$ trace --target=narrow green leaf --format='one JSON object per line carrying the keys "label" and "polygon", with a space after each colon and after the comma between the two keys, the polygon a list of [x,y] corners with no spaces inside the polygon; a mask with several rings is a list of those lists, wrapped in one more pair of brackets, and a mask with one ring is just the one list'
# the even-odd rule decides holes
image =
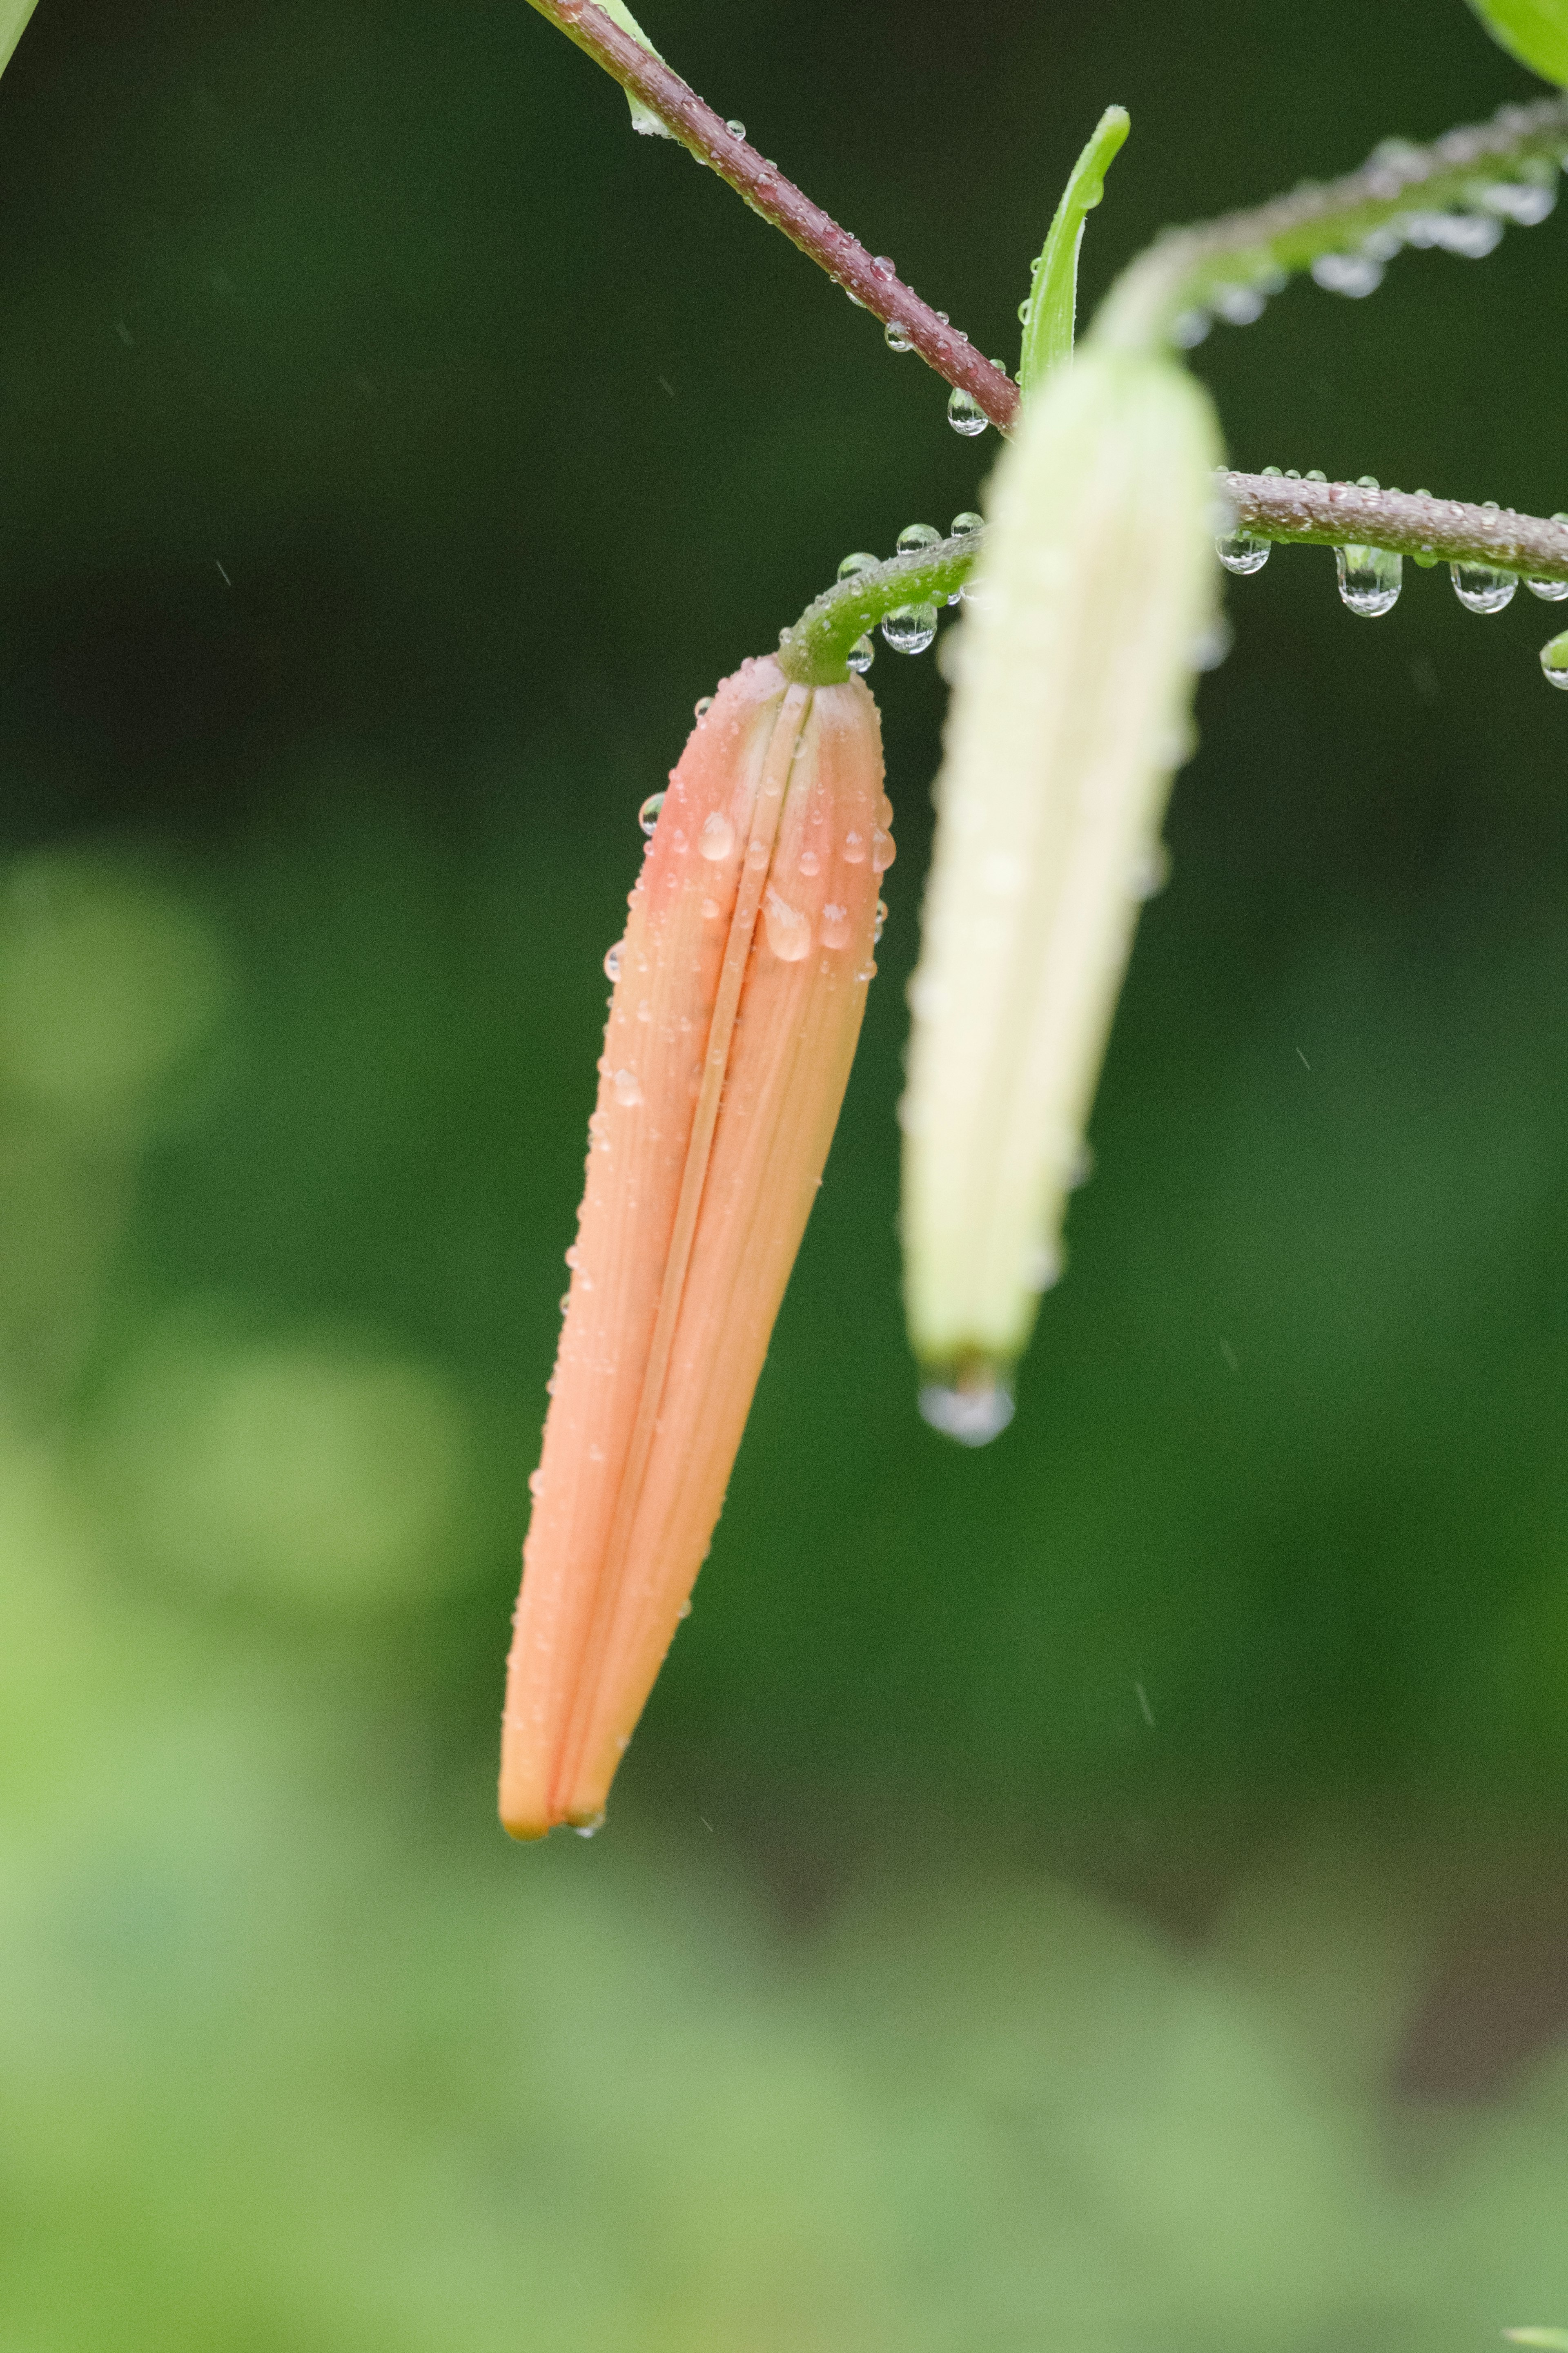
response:
{"label": "narrow green leaf", "polygon": [[0,72],[9,61],[34,10],[36,0],[0,0]]}
{"label": "narrow green leaf", "polygon": [[[598,4],[606,15],[655,57],[660,56],[622,0],[598,0]],[[629,91],[627,97],[634,129],[641,134],[668,138],[673,135],[658,116]]]}
{"label": "narrow green leaf", "polygon": [[1026,313],[1018,382],[1025,395],[1060,360],[1071,354],[1074,339],[1078,261],[1087,212],[1102,201],[1104,174],[1131,131],[1130,117],[1124,107],[1108,107],[1073,168],[1034,273]]}
{"label": "narrow green leaf", "polygon": [[1568,85],[1568,0],[1471,0],[1471,6],[1500,45],[1542,78],[1560,85]]}

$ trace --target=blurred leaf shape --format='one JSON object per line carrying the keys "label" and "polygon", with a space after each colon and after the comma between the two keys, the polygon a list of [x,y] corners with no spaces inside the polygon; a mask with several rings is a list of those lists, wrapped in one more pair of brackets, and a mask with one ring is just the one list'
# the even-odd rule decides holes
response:
{"label": "blurred leaf shape", "polygon": [[171,887],[104,857],[73,850],[37,854],[14,862],[0,891],[0,1090],[79,1133],[107,1140],[139,1127],[160,1084],[212,1032],[230,996],[230,976],[223,949],[207,918]]}
{"label": "blurred leaf shape", "polygon": [[1568,85],[1568,0],[1471,0],[1471,5],[1500,45],[1542,78],[1561,85]]}
{"label": "blurred leaf shape", "polygon": [[256,1340],[225,1329],[218,1314],[196,1306],[171,1315],[142,1345],[113,1386],[93,1453],[99,1493],[135,1551],[162,1575],[291,1611],[330,1616],[399,1605],[442,1586],[468,1561],[458,1534],[472,1455],[467,1417],[456,1391],[439,1372],[372,1343],[318,1330]]}

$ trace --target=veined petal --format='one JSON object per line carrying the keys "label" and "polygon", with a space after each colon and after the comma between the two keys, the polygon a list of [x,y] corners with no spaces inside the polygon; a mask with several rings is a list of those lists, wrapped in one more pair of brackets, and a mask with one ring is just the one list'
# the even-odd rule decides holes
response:
{"label": "veined petal", "polygon": [[1005,1373],[1028,1339],[1040,1293],[1059,1264],[1060,1226],[1173,769],[1185,754],[1196,640],[1213,615],[1215,575],[1209,506],[1219,438],[1206,395],[1166,360],[1096,351],[1089,345],[1031,400],[992,481],[987,553],[963,623],[937,800],[939,828],[914,983],[902,1213],[908,1312],[915,1353],[934,1376],[927,1410],[954,1435],[980,1441],[1006,1419]]}
{"label": "veined petal", "polygon": [[871,961],[879,871],[889,860],[876,704],[860,681],[814,690],[790,684],[770,659],[725,681],[673,775],[631,909],[608,1025],[574,1266],[530,1529],[510,1672],[503,1739],[501,1818],[517,1837],[595,1820],[708,1546],[781,1299],[823,1168],[859,1030]]}

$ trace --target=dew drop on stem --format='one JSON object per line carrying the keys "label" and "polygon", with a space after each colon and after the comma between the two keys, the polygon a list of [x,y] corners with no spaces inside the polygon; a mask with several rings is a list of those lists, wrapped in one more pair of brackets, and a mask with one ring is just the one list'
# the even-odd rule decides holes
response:
{"label": "dew drop on stem", "polygon": [[1398,600],[1402,586],[1403,565],[1400,554],[1370,545],[1352,545],[1336,548],[1336,566],[1340,596],[1349,610],[1362,617],[1381,617],[1391,611]]}
{"label": "dew drop on stem", "polygon": [[955,387],[951,394],[947,406],[948,422],[954,431],[965,438],[974,438],[984,432],[989,421],[975,396],[963,387]]}
{"label": "dew drop on stem", "polygon": [[1234,532],[1216,537],[1215,546],[1219,560],[1226,569],[1239,575],[1251,575],[1261,570],[1270,556],[1272,543],[1268,539],[1239,528]]}
{"label": "dew drop on stem", "polygon": [[1450,573],[1456,595],[1467,610],[1481,616],[1500,613],[1512,599],[1518,584],[1516,575],[1484,564],[1450,564]]}
{"label": "dew drop on stem", "polygon": [[882,637],[890,649],[905,655],[919,655],[930,647],[936,635],[938,617],[936,605],[928,603],[899,607],[886,616],[881,624]]}
{"label": "dew drop on stem", "polygon": [[917,554],[925,549],[939,544],[942,536],[935,527],[925,523],[912,523],[900,531],[896,543],[896,553],[900,555]]}
{"label": "dew drop on stem", "polygon": [[864,635],[858,639],[846,657],[848,668],[857,674],[862,675],[871,668],[875,656],[875,646],[870,637]]}

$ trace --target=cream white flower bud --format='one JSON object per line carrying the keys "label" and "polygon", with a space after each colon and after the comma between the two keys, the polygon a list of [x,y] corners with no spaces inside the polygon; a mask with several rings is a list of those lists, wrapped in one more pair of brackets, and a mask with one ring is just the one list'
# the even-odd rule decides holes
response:
{"label": "cream white flower bud", "polygon": [[930,1419],[973,1443],[994,1434],[1009,1416],[1006,1373],[1027,1342],[1040,1294],[1060,1267],[1060,1229],[1141,900],[1150,892],[1172,773],[1186,755],[1197,649],[1216,611],[1212,472],[1222,453],[1209,398],[1179,365],[1161,356],[1098,350],[1091,342],[1049,377],[1027,406],[988,490],[990,533],[957,645],[920,965],[910,993],[913,1022],[906,1098],[903,1233],[910,1339],[931,1382],[921,1399]]}

